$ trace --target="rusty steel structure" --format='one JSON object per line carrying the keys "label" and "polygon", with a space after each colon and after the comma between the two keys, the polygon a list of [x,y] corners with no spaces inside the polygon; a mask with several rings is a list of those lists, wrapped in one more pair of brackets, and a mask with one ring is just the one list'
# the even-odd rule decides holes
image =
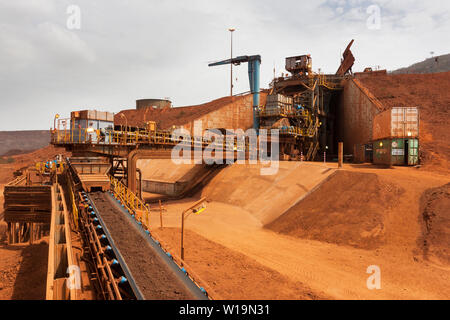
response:
{"label": "rusty steel structure", "polygon": [[[152,260],[146,263],[156,265],[156,273],[167,270],[169,278],[175,282],[171,286],[181,286],[179,290],[187,290],[191,299],[210,299],[210,295],[213,291],[187,266],[181,267],[184,263],[164,250],[159,243],[149,231],[149,219],[150,209],[141,199],[122,183],[111,176],[107,176],[108,180],[108,192],[93,190],[83,183],[82,179],[86,172],[97,172],[100,164],[105,164],[96,158],[89,159],[76,157],[72,159],[66,158],[63,172],[59,172],[59,177],[53,176],[53,184],[49,186],[51,215],[46,299],[52,300],[100,299],[105,300],[137,300],[158,298],[158,288],[150,289],[157,295],[149,295],[149,287],[141,284],[141,280],[135,269],[129,267],[130,263],[147,259],[149,253],[134,251],[123,255],[123,242],[116,239],[125,236],[117,231],[117,226],[111,224],[111,220],[105,220],[107,210],[113,212],[113,216],[121,216],[125,224],[120,226],[122,231],[126,224],[129,234],[141,230],[137,233],[141,241],[142,250],[151,250]],[[197,283],[199,278],[202,282],[202,288]],[[82,163],[83,170],[78,166]],[[134,254],[136,259],[130,259]]]}
{"label": "rusty steel structure", "polygon": [[[171,159],[173,148],[178,145],[186,146],[190,151],[190,159],[194,159],[196,151],[203,151],[213,143],[199,137],[188,138],[181,136],[174,138],[170,132],[144,129],[132,131],[108,130],[105,139],[98,139],[90,134],[87,130],[79,130],[75,134],[75,130],[53,130],[51,136],[51,144],[64,148],[76,156],[81,156],[89,158],[102,157],[108,159],[112,169],[111,174],[125,183],[132,192],[138,192],[138,172],[136,164],[139,159]],[[249,158],[250,154],[254,153],[258,155],[258,146],[251,144],[247,137],[238,140],[235,136],[233,141],[214,142],[215,146],[223,151],[222,155],[223,159],[237,159],[239,155],[243,155],[245,159]],[[85,186],[90,185],[98,188],[101,180],[105,180],[102,172],[97,178],[86,175],[85,179],[93,178],[93,180],[85,181]],[[215,157],[215,151],[212,151],[211,157]],[[96,173],[99,169],[92,169]],[[202,156],[202,161],[206,160]]]}
{"label": "rusty steel structure", "polygon": [[44,234],[48,233],[48,224],[50,223],[52,207],[51,201],[52,195],[52,191],[51,186],[40,184],[32,184],[29,179],[29,174],[27,171],[27,175],[21,176],[7,184],[4,189],[4,220],[7,224],[7,228],[8,244],[19,243],[29,241],[30,245],[35,240],[41,238]]}
{"label": "rusty steel structure", "polygon": [[338,70],[337,69],[336,75],[340,76],[344,76],[348,73],[352,74],[352,68],[355,61],[355,59],[350,49],[352,45],[354,42],[353,38],[346,48],[343,53],[343,59],[342,57],[341,63]]}
{"label": "rusty steel structure", "polygon": [[262,109],[259,114],[261,127],[270,128],[276,127],[280,129],[280,152],[289,158],[293,159],[314,160],[319,151],[323,151],[328,146],[332,146],[335,128],[336,100],[339,94],[343,89],[343,83],[344,77],[340,76],[319,74],[310,72],[307,76],[303,73],[295,73],[291,76],[275,78],[271,84],[271,93],[266,100],[270,101],[272,95],[280,95],[289,98],[288,103],[278,104],[278,108],[274,109],[269,101]]}
{"label": "rusty steel structure", "polygon": [[312,69],[312,60],[310,55],[301,55],[286,58],[286,64],[285,69],[292,74],[275,78],[270,85],[271,89],[267,99],[266,105],[262,107],[259,113],[261,128],[280,128],[280,153],[283,158],[301,160],[318,160],[318,155],[328,151],[337,155],[338,147],[338,106],[340,102],[340,95],[344,88],[345,80],[350,78],[351,69],[355,60],[350,48],[355,40],[351,40],[344,52],[340,67],[336,74],[315,73]]}
{"label": "rusty steel structure", "polygon": [[83,189],[89,192],[95,189],[103,191],[108,191],[110,188],[110,182],[108,177],[108,173],[111,167],[111,163],[109,163],[107,158],[99,157],[70,157],[70,164],[74,169],[80,180]]}

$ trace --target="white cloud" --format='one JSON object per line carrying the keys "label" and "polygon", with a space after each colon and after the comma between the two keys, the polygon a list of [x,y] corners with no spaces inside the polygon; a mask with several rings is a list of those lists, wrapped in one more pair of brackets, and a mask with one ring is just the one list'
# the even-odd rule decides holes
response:
{"label": "white cloud", "polygon": [[[231,25],[237,28],[234,34],[234,55],[262,54],[261,85],[266,86],[272,80],[274,66],[278,74],[284,72],[284,57],[292,55],[310,53],[313,59],[313,69],[321,68],[324,72],[335,72],[339,63],[339,54],[351,39],[356,39],[352,49],[356,58],[354,70],[377,65],[391,69],[402,67],[424,59],[432,50],[439,54],[448,53],[447,39],[450,29],[448,1],[388,0],[278,1],[269,0],[251,1],[234,0],[228,1],[194,0],[190,1],[135,0],[131,2],[115,0],[103,1],[77,0],[0,0],[0,122],[0,130],[48,128],[55,113],[67,114],[74,109],[100,107],[116,112],[125,107],[133,108],[135,99],[149,97],[172,97],[176,106],[201,103],[227,94],[229,90],[229,67],[208,68],[208,62],[228,57],[230,36],[227,30]],[[367,7],[372,4],[380,5],[382,22],[381,30],[370,30],[366,28]],[[75,4],[81,8],[81,30],[66,29],[67,5]],[[238,79],[234,92],[248,91],[247,65],[234,68],[234,74]]]}
{"label": "white cloud", "polygon": [[92,64],[96,59],[94,51],[78,36],[78,34],[51,22],[47,22],[37,25],[34,34],[35,36],[33,40],[37,48],[42,49],[41,52],[43,54],[42,59],[51,59],[55,62],[53,59],[57,59],[62,63],[66,65],[68,64],[72,64],[79,59]]}

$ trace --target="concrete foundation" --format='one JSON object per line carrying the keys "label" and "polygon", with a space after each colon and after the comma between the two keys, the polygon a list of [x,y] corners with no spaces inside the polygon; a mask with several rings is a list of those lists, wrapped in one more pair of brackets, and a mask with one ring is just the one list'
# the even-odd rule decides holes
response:
{"label": "concrete foundation", "polygon": [[185,164],[175,164],[169,159],[156,159],[154,160],[138,160],[137,164],[143,174],[142,189],[145,192],[164,195],[172,197],[178,197],[201,182],[214,172],[215,168],[202,164],[203,165]]}
{"label": "concrete foundation", "polygon": [[175,197],[181,194],[186,188],[189,182],[190,181],[174,181],[176,182],[169,181],[147,180],[142,180],[142,188],[144,192],[154,193],[159,194],[171,196]]}

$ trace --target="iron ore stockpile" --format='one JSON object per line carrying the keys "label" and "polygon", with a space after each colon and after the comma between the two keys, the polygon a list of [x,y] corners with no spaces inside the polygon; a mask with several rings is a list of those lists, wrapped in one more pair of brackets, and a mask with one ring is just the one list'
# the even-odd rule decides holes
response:
{"label": "iron ore stockpile", "polygon": [[119,208],[112,200],[108,199],[108,194],[101,192],[91,193],[92,199],[101,216],[113,238],[114,242],[124,259],[137,284],[145,299],[155,299],[159,300],[166,299],[195,299],[195,297],[184,284],[181,280],[180,281],[149,244],[140,233],[136,232],[135,228]]}

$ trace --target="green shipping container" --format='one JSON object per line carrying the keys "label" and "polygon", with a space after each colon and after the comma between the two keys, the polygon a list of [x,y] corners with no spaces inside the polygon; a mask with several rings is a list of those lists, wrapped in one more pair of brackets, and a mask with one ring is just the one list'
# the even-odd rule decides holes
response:
{"label": "green shipping container", "polygon": [[407,139],[397,138],[395,139],[384,139],[378,140],[373,143],[373,164],[394,165],[418,165],[419,143],[418,139]]}

